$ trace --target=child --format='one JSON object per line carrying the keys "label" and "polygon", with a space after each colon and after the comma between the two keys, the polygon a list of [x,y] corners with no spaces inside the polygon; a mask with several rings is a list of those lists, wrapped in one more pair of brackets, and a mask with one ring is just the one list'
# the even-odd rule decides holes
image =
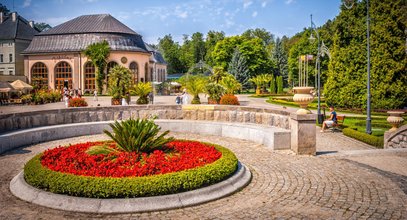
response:
{"label": "child", "polygon": [[175,103],[179,105],[180,103],[181,105],[181,99],[182,101],[180,94],[177,94],[177,96],[175,100],[177,102]]}

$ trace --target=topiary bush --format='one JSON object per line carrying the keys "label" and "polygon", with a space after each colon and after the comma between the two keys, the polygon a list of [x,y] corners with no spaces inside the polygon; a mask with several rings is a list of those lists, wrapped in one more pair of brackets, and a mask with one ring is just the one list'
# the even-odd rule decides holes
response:
{"label": "topiary bush", "polygon": [[220,101],[221,106],[222,105],[240,105],[240,104],[237,97],[233,95],[223,95]]}
{"label": "topiary bush", "polygon": [[384,141],[382,137],[378,137],[364,133],[358,131],[351,128],[344,128],[342,131],[344,135],[351,137],[368,144],[379,148],[383,148],[384,144]]}
{"label": "topiary bush", "polygon": [[119,122],[117,120],[113,123],[109,124],[113,132],[110,132],[104,129],[104,133],[117,143],[117,146],[120,150],[130,152],[136,152],[140,153],[143,152],[148,153],[161,148],[167,143],[174,140],[174,137],[167,138],[163,137],[168,134],[169,130],[164,132],[158,136],[158,132],[162,129],[158,125],[154,123],[153,119],[131,119],[133,118]]}
{"label": "topiary bush", "polygon": [[73,196],[96,198],[124,198],[154,196],[183,192],[207,186],[221,181],[229,177],[236,171],[238,161],[235,155],[227,149],[218,145],[212,145],[223,154],[221,158],[210,164],[204,166],[178,172],[142,177],[127,177],[119,178],[82,176],[58,172],[45,168],[41,163],[41,159],[42,153],[37,155],[29,161],[24,168],[24,177],[27,183],[35,187],[49,191],[53,193],[65,194]]}
{"label": "topiary bush", "polygon": [[88,105],[84,98],[73,98],[69,100],[68,106],[71,107],[84,107],[88,106]]}

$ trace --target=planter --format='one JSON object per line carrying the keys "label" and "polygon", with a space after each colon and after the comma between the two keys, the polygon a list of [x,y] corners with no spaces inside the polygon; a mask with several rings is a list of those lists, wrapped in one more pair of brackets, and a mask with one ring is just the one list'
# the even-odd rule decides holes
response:
{"label": "planter", "polygon": [[112,98],[111,101],[111,105],[121,105],[121,99],[119,98]]}
{"label": "planter", "polygon": [[314,88],[312,87],[295,87],[293,88],[294,92],[293,101],[299,105],[300,105],[300,109],[295,113],[300,114],[311,114],[311,111],[307,110],[308,104],[312,102],[314,98],[311,92]]}
{"label": "planter", "polygon": [[399,126],[404,120],[401,116],[404,112],[400,111],[388,111],[389,117],[388,116],[387,120],[392,126],[392,127],[389,131],[389,132],[393,132],[397,130]]}

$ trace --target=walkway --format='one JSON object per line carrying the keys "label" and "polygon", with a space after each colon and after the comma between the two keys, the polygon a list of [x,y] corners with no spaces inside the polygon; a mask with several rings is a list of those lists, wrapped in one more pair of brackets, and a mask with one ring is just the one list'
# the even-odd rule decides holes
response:
{"label": "walkway", "polygon": [[[221,138],[213,136],[204,136],[193,134],[183,134],[175,133],[176,138],[195,139],[219,144],[231,149],[243,163],[249,167],[253,175],[252,182],[241,191],[228,197],[201,205],[182,209],[145,213],[139,213],[112,215],[97,215],[67,212],[40,207],[20,200],[11,195],[9,191],[9,182],[23,167],[25,162],[38,153],[48,148],[71,143],[104,139],[105,135],[98,135],[87,137],[80,137],[44,143],[12,151],[0,157],[0,207],[0,219],[160,219],[267,219],[279,217],[286,219],[297,219],[301,218],[314,219],[407,219],[407,173],[390,172],[385,169],[379,169],[343,153],[363,149],[372,149],[355,142],[351,142],[345,137],[332,139],[331,134],[325,133],[319,138],[317,148],[319,152],[332,151],[334,147],[341,153],[331,154],[325,154],[316,157],[304,156],[296,156],[287,151],[271,151],[263,146],[251,142],[228,138]],[[366,155],[358,155],[364,160],[371,160],[383,164],[395,160],[401,161],[399,172],[407,163],[407,152],[396,154],[381,150],[374,150],[374,152]],[[378,159],[384,157],[386,161]]]}

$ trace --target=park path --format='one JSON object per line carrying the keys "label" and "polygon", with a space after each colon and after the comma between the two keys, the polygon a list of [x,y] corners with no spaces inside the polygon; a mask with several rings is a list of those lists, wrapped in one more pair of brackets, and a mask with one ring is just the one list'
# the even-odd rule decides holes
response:
{"label": "park path", "polygon": [[[242,190],[228,197],[200,205],[180,209],[154,212],[107,215],[68,212],[41,207],[15,198],[9,191],[9,182],[16,174],[20,172],[26,162],[36,154],[48,148],[80,142],[107,139],[105,135],[98,135],[79,137],[43,143],[10,151],[0,156],[0,219],[269,219],[273,218],[296,219],[407,219],[407,176],[377,168],[368,164],[359,162],[346,155],[326,154],[314,157],[310,156],[297,156],[288,151],[273,151],[261,145],[247,141],[229,138],[183,133],[171,133],[178,138],[185,138],[220,144],[230,149],[236,154],[240,161],[249,167],[253,176],[251,183]],[[382,158],[386,156],[406,162],[407,151],[403,156],[398,156],[386,151],[376,151],[377,153],[364,155],[363,158],[376,158],[378,152]],[[339,141],[336,146],[342,146],[339,152],[348,152],[355,149],[360,150],[360,147],[352,148],[353,144],[343,139],[344,147]],[[323,141],[318,141],[317,151],[326,150],[333,145]],[[329,139],[331,134],[327,134],[324,138]]]}

